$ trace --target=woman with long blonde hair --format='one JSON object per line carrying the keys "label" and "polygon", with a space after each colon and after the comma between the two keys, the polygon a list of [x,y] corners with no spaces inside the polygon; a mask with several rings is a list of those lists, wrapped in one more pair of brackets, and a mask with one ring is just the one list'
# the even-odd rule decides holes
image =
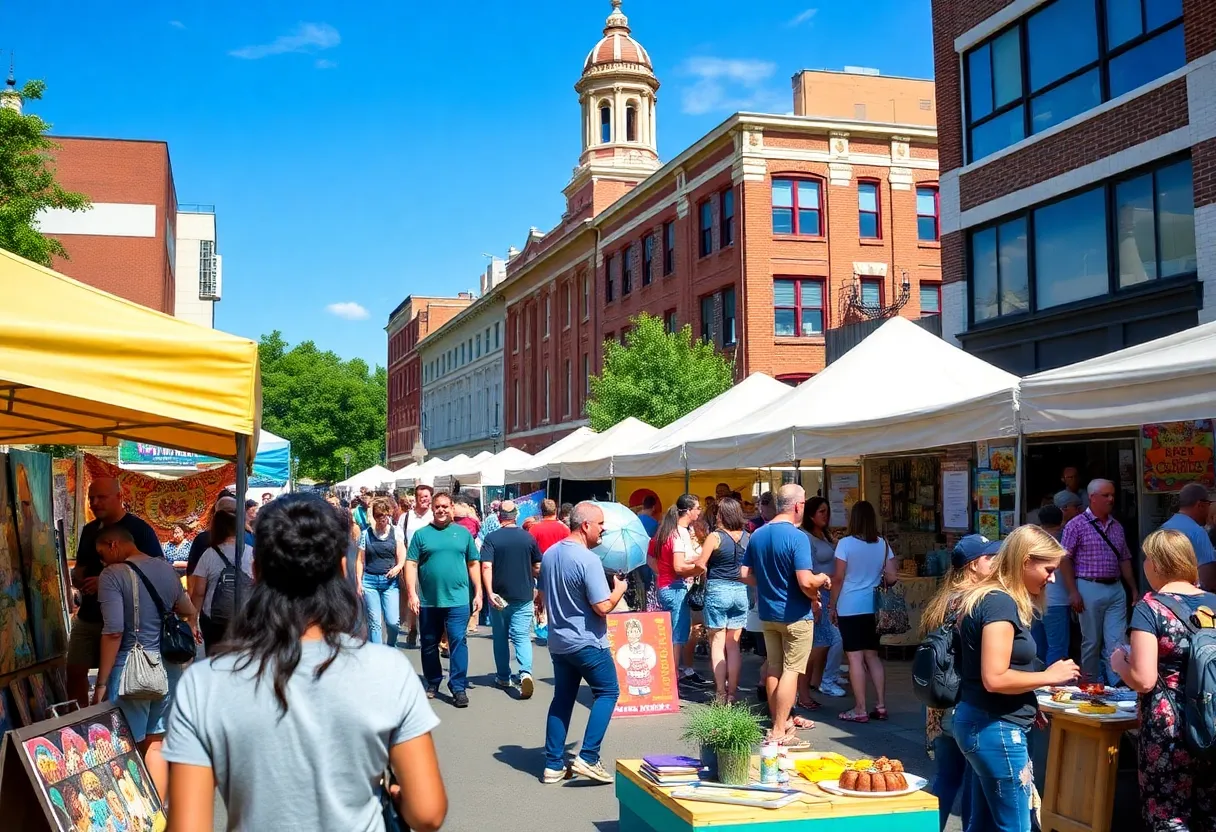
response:
{"label": "woman with long blonde hair", "polygon": [[990,829],[1002,832],[1030,832],[1033,779],[1026,735],[1039,717],[1035,688],[1072,682],[1080,673],[1074,661],[1065,658],[1042,671],[1030,627],[1035,616],[1041,615],[1046,602],[1046,588],[1065,553],[1060,543],[1036,525],[1017,527],[1003,542],[988,577],[962,594],[959,602],[960,632],[960,700],[955,709],[953,733],[973,773],[970,814],[963,825],[968,829]]}

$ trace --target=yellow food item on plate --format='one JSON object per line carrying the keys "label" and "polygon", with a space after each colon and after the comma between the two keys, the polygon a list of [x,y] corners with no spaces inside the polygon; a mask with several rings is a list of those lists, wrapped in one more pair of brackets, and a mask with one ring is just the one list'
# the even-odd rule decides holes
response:
{"label": "yellow food item on plate", "polygon": [[849,767],[857,771],[867,771],[873,768],[874,764],[874,761],[870,759],[859,759],[851,763]]}
{"label": "yellow food item on plate", "polygon": [[1078,709],[1082,714],[1093,715],[1107,715],[1116,713],[1116,706],[1103,702],[1086,702],[1079,705]]}

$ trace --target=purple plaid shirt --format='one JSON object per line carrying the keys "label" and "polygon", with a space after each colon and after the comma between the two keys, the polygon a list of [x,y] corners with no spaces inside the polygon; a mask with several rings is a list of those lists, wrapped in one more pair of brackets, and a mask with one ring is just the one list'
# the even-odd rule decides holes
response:
{"label": "purple plaid shirt", "polygon": [[[1109,517],[1105,524],[1097,520],[1091,510],[1087,510],[1066,523],[1060,540],[1072,561],[1076,578],[1101,579],[1121,578],[1120,561],[1132,559],[1122,527],[1113,517]],[[1118,558],[1099,532],[1099,526],[1119,553]]]}

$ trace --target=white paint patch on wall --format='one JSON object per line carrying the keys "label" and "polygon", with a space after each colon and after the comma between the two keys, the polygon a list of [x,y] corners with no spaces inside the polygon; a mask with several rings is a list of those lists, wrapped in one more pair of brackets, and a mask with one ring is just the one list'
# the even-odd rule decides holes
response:
{"label": "white paint patch on wall", "polygon": [[45,234],[93,236],[130,237],[156,237],[158,232],[156,206],[152,204],[95,203],[86,211],[75,212],[62,209],[50,209],[39,212],[36,218],[40,230]]}

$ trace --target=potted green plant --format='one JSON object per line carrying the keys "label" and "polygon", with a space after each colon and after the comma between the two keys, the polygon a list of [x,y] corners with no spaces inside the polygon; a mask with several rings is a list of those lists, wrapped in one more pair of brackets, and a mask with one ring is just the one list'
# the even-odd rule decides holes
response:
{"label": "potted green plant", "polygon": [[719,782],[731,785],[746,785],[750,779],[750,765],[753,748],[762,741],[764,734],[760,717],[745,705],[716,702],[710,705],[690,707],[682,738],[700,746],[703,763],[709,755],[716,759],[716,775]]}

